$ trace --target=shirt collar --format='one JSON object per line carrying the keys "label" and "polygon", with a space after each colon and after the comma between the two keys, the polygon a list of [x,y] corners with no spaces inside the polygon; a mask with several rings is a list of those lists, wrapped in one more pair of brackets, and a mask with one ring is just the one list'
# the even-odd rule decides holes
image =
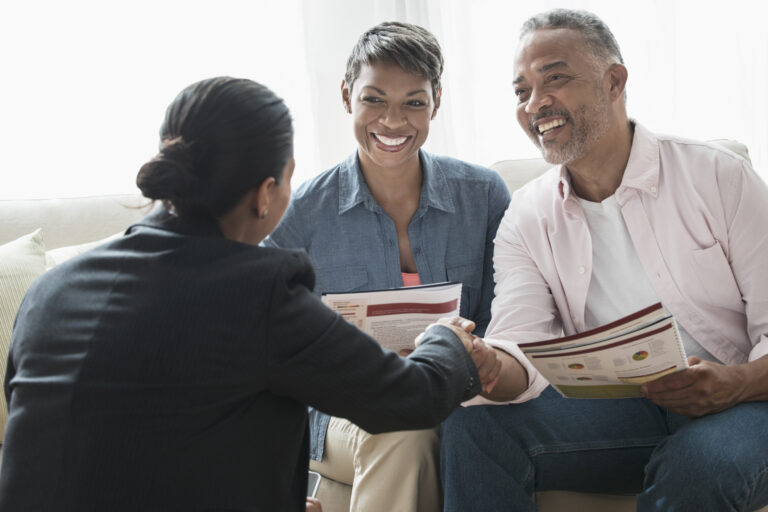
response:
{"label": "shirt collar", "polygon": [[632,146],[626,168],[620,185],[615,194],[618,202],[623,205],[626,200],[629,189],[636,189],[657,198],[660,175],[660,160],[658,139],[647,129],[632,119],[631,121],[635,127]]}
{"label": "shirt collar", "polygon": [[[339,179],[339,214],[343,214],[360,203],[369,210],[381,212],[383,211],[374,198],[364,179],[360,166],[357,151],[346,159],[340,166]],[[431,155],[423,150],[418,150],[423,174],[423,179],[419,203],[419,210],[431,207],[451,213],[455,211],[454,201],[444,171]]]}
{"label": "shirt collar", "polygon": [[[647,129],[632,119],[630,121],[634,126],[633,140],[628,161],[624,171],[621,183],[615,193],[616,199],[620,205],[623,205],[628,197],[629,189],[636,189],[656,197],[658,193],[659,175],[660,168],[658,139]],[[563,200],[567,201],[572,192],[570,176],[565,165],[559,165],[559,178],[557,182],[558,192]]]}

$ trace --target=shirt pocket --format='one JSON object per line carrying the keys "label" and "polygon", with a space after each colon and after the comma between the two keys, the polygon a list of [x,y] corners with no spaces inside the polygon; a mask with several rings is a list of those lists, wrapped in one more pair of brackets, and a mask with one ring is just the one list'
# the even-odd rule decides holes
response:
{"label": "shirt pocket", "polygon": [[735,279],[728,261],[719,243],[715,242],[712,246],[691,251],[694,272],[696,276],[702,292],[701,298],[712,305],[738,311],[743,309],[742,296]]}
{"label": "shirt pocket", "polygon": [[480,296],[482,284],[483,261],[482,259],[454,265],[446,266],[446,271],[448,282],[462,282],[461,316],[472,319],[473,314],[477,307]]}
{"label": "shirt pocket", "polygon": [[315,269],[316,282],[315,292],[319,294],[330,292],[338,292],[336,293],[364,290],[368,284],[368,275],[365,267],[361,266],[346,266],[342,267],[321,267]]}

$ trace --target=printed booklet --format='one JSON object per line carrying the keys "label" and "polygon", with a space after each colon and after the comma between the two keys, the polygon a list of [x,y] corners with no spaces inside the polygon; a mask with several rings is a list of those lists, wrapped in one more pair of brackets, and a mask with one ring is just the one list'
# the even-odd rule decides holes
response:
{"label": "printed booklet", "polygon": [[563,396],[571,398],[625,398],[642,396],[639,385],[688,367],[687,359],[675,319],[664,308],[660,302],[611,323],[583,333],[550,340],[517,344],[526,356],[539,371]]}
{"label": "printed booklet", "polygon": [[321,296],[323,302],[350,322],[373,337],[383,346],[396,352],[402,349],[414,349],[414,338],[428,326],[443,317],[459,316],[460,307],[462,283],[438,283],[426,285],[371,291],[343,293],[325,293]]}

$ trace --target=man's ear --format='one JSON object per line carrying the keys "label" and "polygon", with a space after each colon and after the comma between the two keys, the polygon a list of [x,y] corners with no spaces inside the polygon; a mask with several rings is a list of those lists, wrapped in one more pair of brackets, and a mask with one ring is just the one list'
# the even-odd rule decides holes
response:
{"label": "man's ear", "polygon": [[436,116],[436,115],[441,103],[442,89],[443,88],[441,88],[437,90],[436,96],[434,99],[434,106],[433,111],[431,116],[431,120],[433,120]]}
{"label": "man's ear", "polygon": [[267,177],[258,188],[252,189],[251,204],[251,208],[255,215],[261,218],[265,217],[268,212],[272,197],[274,188],[276,185],[276,181],[274,177]]}
{"label": "man's ear", "polygon": [[351,93],[350,89],[347,85],[345,80],[342,80],[341,85],[341,91],[343,104],[346,112],[351,114],[351,100],[350,93]]}
{"label": "man's ear", "polygon": [[624,65],[616,63],[610,66],[609,70],[607,72],[607,77],[609,81],[609,93],[612,100],[623,98],[627,80],[628,78],[628,73],[627,69]]}

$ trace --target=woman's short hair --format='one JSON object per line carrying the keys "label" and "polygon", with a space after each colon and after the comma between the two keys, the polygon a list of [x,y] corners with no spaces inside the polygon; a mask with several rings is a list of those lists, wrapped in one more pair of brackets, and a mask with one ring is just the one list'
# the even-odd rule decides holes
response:
{"label": "woman's short hair", "polygon": [[268,176],[280,180],[285,166],[293,154],[293,131],[290,113],[284,102],[266,87],[251,80],[226,77],[218,77],[200,81],[185,88],[167,108],[160,134],[160,152],[139,170],[136,181],[143,195],[154,200],[162,200],[170,211],[178,215],[194,214],[218,217],[230,211],[249,190],[258,187]]}
{"label": "woman's short hair", "polygon": [[405,71],[429,79],[432,86],[433,97],[436,98],[441,88],[440,81],[444,66],[443,56],[438,41],[428,30],[416,25],[399,22],[385,22],[373,27],[361,35],[348,58],[345,76],[346,84],[351,90],[359,75],[362,65],[372,65],[377,63],[396,64]]}

